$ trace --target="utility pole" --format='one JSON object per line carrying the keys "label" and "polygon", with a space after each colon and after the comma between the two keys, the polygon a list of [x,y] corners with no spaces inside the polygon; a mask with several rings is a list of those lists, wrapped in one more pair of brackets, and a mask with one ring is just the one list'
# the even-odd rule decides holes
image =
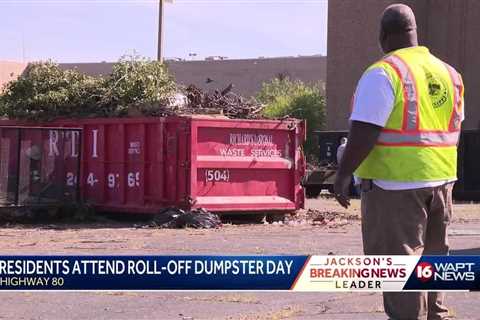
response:
{"label": "utility pole", "polygon": [[174,0],[158,0],[159,2],[159,13],[158,34],[158,43],[157,60],[162,63],[163,63],[164,57],[163,51],[164,43],[164,4],[167,3],[174,3]]}
{"label": "utility pole", "polygon": [[159,13],[158,34],[158,43],[157,60],[161,63],[163,63],[163,52],[164,24],[164,0],[159,0]]}

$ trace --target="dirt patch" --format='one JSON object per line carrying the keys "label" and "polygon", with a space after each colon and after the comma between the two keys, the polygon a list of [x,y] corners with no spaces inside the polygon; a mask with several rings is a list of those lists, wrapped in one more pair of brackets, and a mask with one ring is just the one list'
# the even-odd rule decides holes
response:
{"label": "dirt patch", "polygon": [[254,304],[259,304],[262,302],[253,295],[239,294],[229,294],[227,295],[205,296],[188,296],[182,297],[182,301],[199,301],[216,302],[231,303]]}
{"label": "dirt patch", "polygon": [[357,215],[339,211],[332,211],[317,209],[305,209],[298,211],[292,215],[286,216],[284,221],[275,222],[271,224],[283,224],[289,226],[304,226],[308,225],[320,227],[333,228],[339,228],[358,222],[361,218]]}
{"label": "dirt patch", "polygon": [[293,306],[288,306],[284,307],[279,310],[272,311],[262,314],[251,314],[243,316],[235,317],[230,317],[226,319],[233,320],[274,320],[289,319],[293,319],[304,314],[304,310],[298,305]]}

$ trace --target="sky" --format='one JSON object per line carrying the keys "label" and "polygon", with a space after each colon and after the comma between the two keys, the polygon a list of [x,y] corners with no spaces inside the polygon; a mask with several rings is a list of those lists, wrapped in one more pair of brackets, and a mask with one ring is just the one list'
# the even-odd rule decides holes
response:
{"label": "sky", "polygon": [[[21,61],[30,61],[51,59],[60,62],[84,62],[117,61],[122,55],[135,53],[146,57],[157,58],[158,0],[0,0],[0,60]],[[327,39],[327,0],[174,0],[174,3],[165,3],[164,22],[165,41],[164,54],[166,58],[202,59],[208,56],[225,56],[231,59],[242,58],[289,56],[321,54],[326,55]],[[196,53],[196,58],[189,57],[189,53]]]}

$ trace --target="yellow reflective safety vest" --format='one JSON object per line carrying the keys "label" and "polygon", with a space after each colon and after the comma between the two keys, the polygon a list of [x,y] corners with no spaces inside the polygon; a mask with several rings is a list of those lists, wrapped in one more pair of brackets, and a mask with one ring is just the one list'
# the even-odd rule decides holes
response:
{"label": "yellow reflective safety vest", "polygon": [[[355,171],[356,176],[366,179],[375,179],[410,182],[419,181],[432,181],[456,178],[457,166],[457,148],[461,127],[464,89],[460,74],[452,67],[432,55],[426,47],[419,46],[401,49],[393,52],[371,66],[367,71],[373,68],[382,68],[389,77],[393,88],[395,97],[394,106],[386,125],[382,130],[376,145],[367,157]],[[365,106],[369,108],[375,108],[375,106]]]}

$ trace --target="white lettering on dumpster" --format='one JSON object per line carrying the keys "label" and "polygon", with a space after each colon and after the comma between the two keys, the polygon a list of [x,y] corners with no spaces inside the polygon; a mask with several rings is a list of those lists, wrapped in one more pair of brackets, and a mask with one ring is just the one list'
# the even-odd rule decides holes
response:
{"label": "white lettering on dumpster", "polygon": [[107,176],[107,182],[108,188],[112,189],[121,187],[120,186],[119,181],[120,180],[120,176],[119,174],[109,173]]}
{"label": "white lettering on dumpster", "polygon": [[128,153],[129,155],[140,154],[141,152],[141,143],[137,141],[134,141],[129,143]]}
{"label": "white lettering on dumpster", "polygon": [[[62,143],[65,142],[65,137],[70,137],[70,152],[71,152],[70,156],[75,158],[79,156],[76,144],[78,140],[80,135],[80,131],[71,131],[69,132],[62,132],[61,135],[62,139]],[[49,156],[52,157],[59,156],[60,154],[58,147],[59,139],[59,134],[58,130],[49,130]],[[67,153],[67,151],[64,152]]]}
{"label": "white lettering on dumpster", "polygon": [[247,145],[268,146],[272,146],[273,144],[273,135],[261,134],[239,133],[232,133],[229,135],[230,145]]}
{"label": "white lettering on dumpster", "polygon": [[244,149],[228,148],[223,148],[225,149],[220,149],[220,154],[225,157],[244,157],[245,155],[245,151]]}
{"label": "white lettering on dumpster", "polygon": [[274,149],[252,149],[251,152],[251,156],[256,157],[268,157],[273,158],[278,157],[282,157],[282,153],[280,150]]}
{"label": "white lettering on dumpster", "polygon": [[54,130],[49,130],[49,155],[50,157],[57,156],[59,155],[59,151],[57,146],[58,140],[58,131]]}
{"label": "white lettering on dumpster", "polygon": [[229,182],[230,178],[230,171],[227,169],[223,170],[207,169],[206,171],[205,169],[205,174],[206,182],[213,182],[211,181],[218,182],[222,181],[225,182]]}
{"label": "white lettering on dumpster", "polygon": [[75,174],[71,172],[67,172],[66,177],[66,185],[68,186],[72,186],[72,187],[76,185],[77,181],[77,176]]}
{"label": "white lettering on dumpster", "polygon": [[77,145],[77,141],[79,141],[80,132],[78,131],[72,131],[70,132],[71,136],[71,156],[75,158],[79,156],[78,151],[79,150],[76,150]]}
{"label": "white lettering on dumpster", "polygon": [[95,130],[92,130],[93,143],[92,144],[92,158],[98,158],[97,147],[98,134],[98,130],[97,129],[93,129]]}
{"label": "white lettering on dumpster", "polygon": [[139,187],[140,185],[140,172],[129,172],[127,176],[127,183],[129,188]]}
{"label": "white lettering on dumpster", "polygon": [[92,188],[97,182],[98,184],[99,180],[95,178],[95,177],[94,173],[89,173],[87,177],[87,184],[91,186]]}

